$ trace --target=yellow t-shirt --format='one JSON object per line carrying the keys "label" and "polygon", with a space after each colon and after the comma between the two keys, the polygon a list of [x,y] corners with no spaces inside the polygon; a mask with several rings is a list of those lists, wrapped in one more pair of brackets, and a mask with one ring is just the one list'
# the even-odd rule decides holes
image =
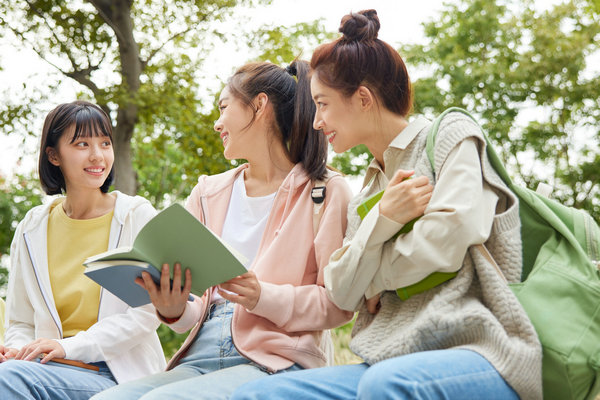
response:
{"label": "yellow t-shirt", "polygon": [[83,261],[90,256],[103,252],[107,250],[110,230],[110,226],[114,211],[97,218],[81,220],[68,218],[60,203],[53,206],[49,216],[47,245],[48,251],[48,264],[50,281],[55,302],[61,320],[63,331],[63,337],[71,337],[81,331],[86,330],[97,321],[100,297],[100,286],[83,274],[84,268]]}

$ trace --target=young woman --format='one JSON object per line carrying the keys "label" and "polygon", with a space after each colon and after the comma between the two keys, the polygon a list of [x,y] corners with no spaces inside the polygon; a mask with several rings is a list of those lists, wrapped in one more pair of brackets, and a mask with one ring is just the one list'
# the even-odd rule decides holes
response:
{"label": "young woman", "polygon": [[94,399],[226,399],[239,384],[273,373],[327,365],[325,347],[330,344],[322,331],[348,322],[354,313],[341,310],[328,299],[323,283],[323,270],[332,252],[341,246],[346,224],[347,204],[351,196],[349,188],[340,174],[327,179],[324,203],[316,216],[319,224],[316,234],[314,228],[316,207],[311,197],[312,189],[331,172],[326,171],[326,140],[311,128],[314,108],[310,94],[307,62],[295,61],[287,70],[269,63],[252,63],[239,68],[228,82],[219,99],[220,117],[214,125],[222,140],[226,159],[246,159],[247,163],[225,173],[213,176],[202,176],[187,202],[186,208],[212,230],[248,258],[247,273],[209,290],[193,302],[186,302],[193,277],[186,270],[184,287],[181,291],[181,266],[174,264],[174,290],[169,289],[168,264],[163,267],[163,281],[159,288],[145,275],[144,282],[161,318],[179,333],[193,328],[182,348],[170,361],[167,372],[116,387],[97,395]]}
{"label": "young woman", "polygon": [[[112,128],[108,117],[100,107],[87,102],[77,101],[57,106],[46,118],[43,129],[39,157],[39,174],[42,187],[48,195],[64,192],[65,196],[53,198],[50,203],[33,208],[18,225],[11,247],[11,259],[6,313],[7,327],[4,346],[0,346],[0,392],[3,398],[18,399],[86,399],[108,387],[160,371],[166,365],[156,331],[159,322],[151,305],[133,309],[83,275],[82,263],[87,257],[118,246],[131,244],[140,228],[155,215],[155,209],[144,199],[107,191],[113,179]],[[65,359],[82,361],[76,366],[65,364]]]}
{"label": "young woman", "polygon": [[[239,388],[233,399],[513,399],[541,399],[541,349],[535,332],[526,314],[479,244],[485,245],[509,281],[519,281],[522,260],[517,200],[491,168],[485,154],[485,143],[477,125],[459,113],[450,113],[441,122],[435,144],[435,172],[431,168],[425,149],[430,122],[422,118],[406,120],[411,108],[411,87],[404,63],[396,51],[377,37],[380,22],[374,9],[343,17],[340,29],[343,37],[317,48],[312,58],[312,95],[317,107],[314,128],[322,130],[338,153],[364,143],[375,157],[365,176],[366,188],[349,204],[348,227],[343,247],[334,253],[324,273],[325,284],[331,299],[343,309],[359,311],[350,348],[365,360],[362,364],[295,372],[252,382]],[[394,290],[419,282],[434,272],[459,272],[454,279],[402,301]],[[361,221],[356,207],[382,188],[386,191],[379,203]],[[425,212],[408,233],[394,236],[405,224],[421,214]],[[429,199],[427,180],[435,185]],[[413,193],[414,199],[406,199],[407,193]],[[414,172],[415,179],[404,180]]]}

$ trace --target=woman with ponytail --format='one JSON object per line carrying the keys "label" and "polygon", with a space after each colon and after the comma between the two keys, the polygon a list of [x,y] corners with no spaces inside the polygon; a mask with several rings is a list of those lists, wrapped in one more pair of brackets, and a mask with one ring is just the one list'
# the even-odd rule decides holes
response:
{"label": "woman with ponytail", "polygon": [[[294,372],[258,380],[238,388],[231,399],[541,399],[541,348],[534,329],[525,312],[497,269],[511,282],[519,282],[522,266],[520,228],[517,199],[492,169],[486,156],[485,141],[478,126],[462,113],[450,112],[441,119],[434,147],[435,172],[427,156],[426,143],[432,123],[423,117],[407,120],[412,106],[410,81],[404,63],[396,50],[377,38],[380,22],[374,9],[344,16],[340,29],[343,37],[317,48],[312,57],[311,91],[317,107],[313,128],[322,130],[336,152],[343,152],[359,144],[365,144],[374,157],[364,179],[365,187],[349,204],[348,225],[343,247],[334,253],[324,272],[324,281],[330,298],[343,310],[358,311],[350,347],[365,363]],[[438,272],[455,277],[409,298],[401,298],[395,290],[415,284]],[[385,189],[382,199],[361,219],[357,209],[367,199]],[[415,218],[419,218],[409,230],[402,228]]]}
{"label": "woman with ponytail", "polygon": [[[354,313],[339,309],[327,296],[323,283],[323,269],[332,253],[341,246],[346,226],[347,204],[352,194],[343,177],[326,169],[327,145],[325,137],[312,128],[315,108],[310,95],[309,67],[307,62],[295,61],[286,69],[270,63],[251,63],[239,68],[229,80],[219,99],[220,118],[215,122],[215,129],[223,141],[225,158],[244,159],[247,163],[219,175],[200,177],[185,207],[203,223],[246,257],[248,272],[206,292],[192,302],[187,301],[193,277],[188,271],[183,275],[179,264],[174,265],[173,289],[168,288],[169,265],[163,266],[163,284],[156,286],[148,276],[144,276],[144,284],[161,320],[179,333],[192,329],[184,344],[171,360],[165,372],[116,387],[100,394],[94,399],[227,399],[234,389],[245,382],[278,372],[326,366],[330,338],[324,331],[349,321]],[[318,230],[314,226],[316,208],[310,195],[316,182],[326,182],[325,198],[319,211]]]}

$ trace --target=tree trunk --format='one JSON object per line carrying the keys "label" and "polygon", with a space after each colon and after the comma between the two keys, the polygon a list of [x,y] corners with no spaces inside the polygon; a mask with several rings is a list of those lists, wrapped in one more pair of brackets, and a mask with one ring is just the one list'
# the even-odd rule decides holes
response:
{"label": "tree trunk", "polygon": [[126,194],[135,195],[138,187],[137,174],[133,167],[131,153],[131,143],[130,141],[131,135],[120,131],[124,128],[121,126],[117,125],[114,132],[115,147],[115,162],[114,164],[115,180],[114,184],[116,189]]}
{"label": "tree trunk", "polygon": [[137,94],[140,87],[140,77],[142,70],[142,63],[140,59],[139,47],[133,35],[133,21],[131,15],[131,5],[130,0],[90,0],[99,12],[101,16],[113,30],[116,36],[119,47],[122,80],[121,86],[126,94],[120,100],[118,104],[116,126],[114,130],[115,152],[115,188],[127,194],[134,195],[138,190],[137,176],[132,164],[131,141],[138,118]]}

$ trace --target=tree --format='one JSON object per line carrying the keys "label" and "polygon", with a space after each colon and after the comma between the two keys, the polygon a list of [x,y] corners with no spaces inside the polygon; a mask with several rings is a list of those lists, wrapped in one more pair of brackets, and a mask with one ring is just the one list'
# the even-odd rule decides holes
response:
{"label": "tree", "polygon": [[[598,2],[570,0],[543,10],[536,9],[531,0],[462,0],[452,4],[447,4],[437,19],[423,24],[428,44],[403,46],[400,51],[410,69],[419,69],[424,76],[413,82],[415,94],[415,111],[433,116],[450,106],[461,106],[476,114],[490,138],[496,144],[509,168],[518,179],[534,189],[539,181],[547,181],[555,187],[553,195],[565,204],[587,209],[596,219],[600,218],[600,152],[599,139],[600,102],[597,90],[600,73],[593,65],[592,56],[600,55],[600,31]],[[365,164],[343,158],[335,160],[346,172],[360,171]],[[364,160],[368,153],[361,153]]]}
{"label": "tree", "polygon": [[[174,131],[184,125],[197,123],[192,114],[198,110],[200,102],[194,90],[198,88],[195,79],[203,58],[191,56],[205,54],[219,34],[217,22],[229,15],[236,6],[258,4],[261,0],[158,1],[104,0],[57,2],[50,0],[27,0],[23,2],[7,2],[0,11],[0,37],[6,37],[10,31],[24,44],[33,48],[38,55],[56,68],[57,72],[81,84],[87,95],[113,117],[115,148],[116,189],[134,195],[139,187],[132,161],[132,139],[138,125],[143,128],[153,115],[162,115],[163,131]],[[26,102],[20,104],[7,104],[0,115],[0,126],[12,131],[16,125],[29,125],[32,117]],[[166,117],[163,112],[187,110],[187,114],[171,113]],[[156,132],[145,132],[141,138]]]}
{"label": "tree", "polygon": [[[30,176],[18,176],[11,179],[0,176],[0,258],[4,261],[8,256],[11,242],[18,223],[25,215],[28,210],[33,207],[40,204],[42,195],[37,181]],[[0,296],[2,296],[3,289],[7,282],[7,269],[0,263]]]}

